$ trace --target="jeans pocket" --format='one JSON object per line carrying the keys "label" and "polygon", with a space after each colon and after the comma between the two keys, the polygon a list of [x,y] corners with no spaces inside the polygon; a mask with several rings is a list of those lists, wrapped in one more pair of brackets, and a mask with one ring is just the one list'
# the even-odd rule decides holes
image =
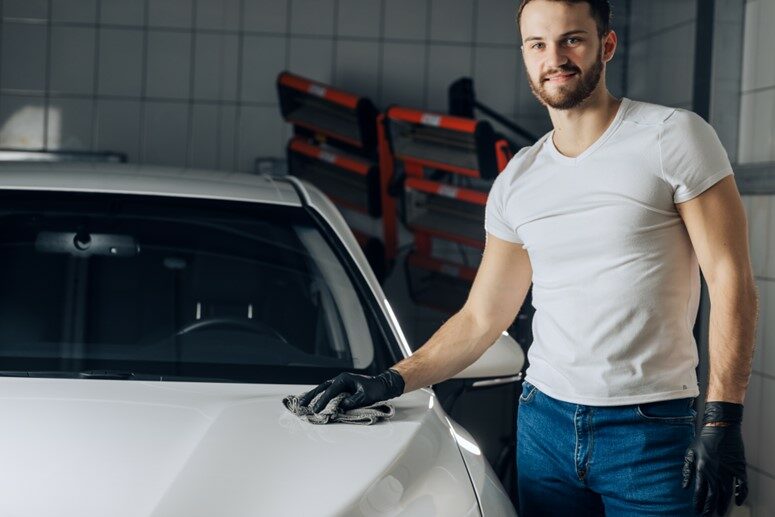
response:
{"label": "jeans pocket", "polygon": [[536,387],[524,380],[522,387],[522,392],[519,398],[520,404],[524,404],[528,403],[533,400],[537,391]]}
{"label": "jeans pocket", "polygon": [[664,423],[671,424],[692,424],[696,417],[696,411],[691,407],[693,398],[676,399],[639,404],[635,406],[637,416],[643,421]]}

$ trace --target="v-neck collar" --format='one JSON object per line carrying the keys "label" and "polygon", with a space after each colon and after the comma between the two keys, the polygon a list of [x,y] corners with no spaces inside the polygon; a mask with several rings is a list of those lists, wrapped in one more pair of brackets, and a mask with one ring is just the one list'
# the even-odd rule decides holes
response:
{"label": "v-neck collar", "polygon": [[553,141],[554,129],[551,130],[546,141],[546,144],[554,158],[563,163],[569,165],[575,165],[595,151],[598,148],[613,134],[620,124],[627,109],[630,103],[630,99],[626,97],[622,97],[621,101],[616,114],[613,120],[600,137],[576,157],[569,157],[561,153],[556,147]]}

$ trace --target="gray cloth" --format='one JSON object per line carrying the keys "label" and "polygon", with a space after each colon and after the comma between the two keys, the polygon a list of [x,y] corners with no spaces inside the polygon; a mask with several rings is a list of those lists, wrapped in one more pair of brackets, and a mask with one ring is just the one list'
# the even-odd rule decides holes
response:
{"label": "gray cloth", "polygon": [[288,410],[300,418],[314,424],[324,424],[338,422],[365,425],[371,425],[383,419],[389,419],[395,414],[394,406],[386,402],[379,402],[369,406],[342,411],[338,406],[343,399],[350,395],[349,393],[342,393],[331,399],[326,406],[316,413],[311,410],[317,400],[326,392],[321,392],[311,400],[308,406],[301,405],[298,400],[305,394],[295,395],[289,395],[283,398],[283,403]]}

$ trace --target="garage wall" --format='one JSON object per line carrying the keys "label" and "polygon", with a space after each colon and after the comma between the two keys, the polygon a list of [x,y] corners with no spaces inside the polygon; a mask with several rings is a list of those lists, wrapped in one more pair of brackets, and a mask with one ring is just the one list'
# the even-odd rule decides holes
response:
{"label": "garage wall", "polygon": [[629,48],[626,91],[628,98],[689,109],[692,107],[695,39],[696,0],[630,0],[630,21]]}
{"label": "garage wall", "polygon": [[[752,262],[760,300],[760,309],[753,369],[745,405],[744,433],[751,488],[750,505],[755,517],[775,515],[775,447],[772,442],[775,431],[775,350],[771,345],[775,335],[775,197],[770,195],[743,196],[748,215]],[[741,83],[738,163],[775,163],[775,138],[772,131],[775,126],[775,62],[771,56],[775,45],[775,33],[771,30],[775,23],[775,0],[747,0],[746,5],[742,78]]]}
{"label": "garage wall", "polygon": [[[286,69],[369,96],[382,108],[394,102],[435,110],[445,110],[447,84],[462,75],[474,76],[480,99],[540,135],[551,128],[545,111],[532,96],[524,79],[514,18],[515,0],[3,0],[0,33],[0,147],[67,149],[108,149],[126,152],[131,161],[249,170],[256,155],[283,157],[288,130],[280,119],[273,84],[278,71]],[[609,85],[620,95],[623,61],[618,58],[609,70]]]}

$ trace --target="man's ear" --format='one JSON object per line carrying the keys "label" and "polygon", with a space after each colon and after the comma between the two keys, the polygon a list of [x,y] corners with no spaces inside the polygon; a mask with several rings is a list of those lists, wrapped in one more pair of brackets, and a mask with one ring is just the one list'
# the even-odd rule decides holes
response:
{"label": "man's ear", "polygon": [[610,30],[604,37],[602,42],[603,50],[603,60],[606,62],[610,61],[614,56],[618,41],[618,37],[614,30]]}

